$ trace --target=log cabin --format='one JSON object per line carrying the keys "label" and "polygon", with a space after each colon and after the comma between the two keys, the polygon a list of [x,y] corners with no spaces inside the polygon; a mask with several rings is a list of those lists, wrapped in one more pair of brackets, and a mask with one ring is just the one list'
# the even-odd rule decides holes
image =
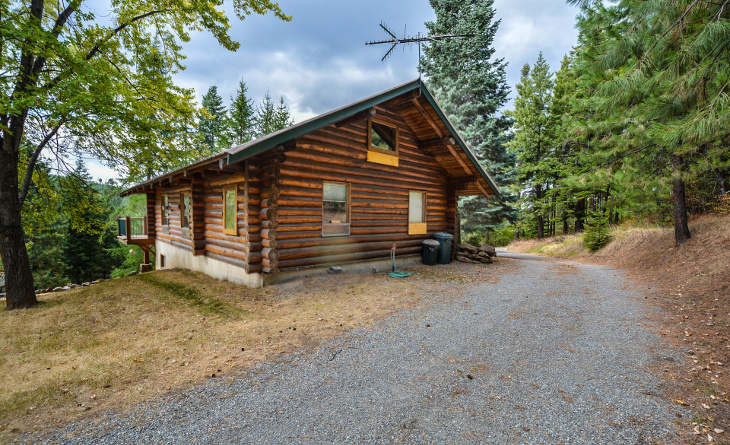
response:
{"label": "log cabin", "polygon": [[124,190],[121,195],[146,194],[147,214],[141,218],[119,218],[119,238],[123,243],[139,245],[145,252],[145,263],[149,263],[149,252],[154,249],[157,269],[182,268],[201,271],[215,277],[258,287],[299,272],[339,265],[365,265],[388,261],[394,244],[398,260],[419,260],[423,242],[436,232],[449,232],[458,243],[458,197],[481,194],[488,199],[500,192],[423,83],[418,79],[209,157]]}

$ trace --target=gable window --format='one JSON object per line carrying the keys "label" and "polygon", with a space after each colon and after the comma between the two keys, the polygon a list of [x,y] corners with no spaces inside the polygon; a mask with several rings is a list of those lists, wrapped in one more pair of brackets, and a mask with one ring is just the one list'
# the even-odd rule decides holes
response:
{"label": "gable window", "polygon": [[163,233],[169,233],[169,214],[170,208],[168,195],[162,195],[162,225]]}
{"label": "gable window", "polygon": [[224,203],[223,208],[224,234],[237,235],[237,186],[223,188],[223,199]]}
{"label": "gable window", "polygon": [[393,125],[387,124],[381,121],[368,118],[368,161],[393,166],[398,166],[398,154],[399,150],[398,137],[398,128]]}
{"label": "gable window", "polygon": [[350,206],[349,185],[338,183],[323,183],[323,203],[322,236],[342,236],[350,234]]}
{"label": "gable window", "polygon": [[410,191],[409,194],[409,220],[408,231],[409,235],[419,235],[427,233],[426,214],[426,192]]}

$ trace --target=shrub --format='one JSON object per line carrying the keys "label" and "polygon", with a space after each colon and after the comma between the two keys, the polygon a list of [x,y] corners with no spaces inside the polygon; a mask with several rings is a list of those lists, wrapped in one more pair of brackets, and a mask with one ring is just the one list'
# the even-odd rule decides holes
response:
{"label": "shrub", "polygon": [[591,252],[596,252],[609,243],[611,239],[609,228],[608,216],[600,213],[601,212],[591,212],[587,222],[587,226],[583,236],[583,239],[586,246]]}

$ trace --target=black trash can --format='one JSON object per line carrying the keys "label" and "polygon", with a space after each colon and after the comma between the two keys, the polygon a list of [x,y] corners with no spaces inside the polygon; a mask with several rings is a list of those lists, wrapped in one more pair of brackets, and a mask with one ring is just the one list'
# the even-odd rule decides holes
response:
{"label": "black trash can", "polygon": [[453,240],[453,236],[451,234],[444,232],[438,232],[433,235],[433,238],[439,242],[439,250],[437,258],[437,264],[449,264],[451,261],[451,252]]}
{"label": "black trash can", "polygon": [[434,265],[437,263],[437,259],[440,243],[435,240],[430,239],[422,241],[422,262],[427,265]]}

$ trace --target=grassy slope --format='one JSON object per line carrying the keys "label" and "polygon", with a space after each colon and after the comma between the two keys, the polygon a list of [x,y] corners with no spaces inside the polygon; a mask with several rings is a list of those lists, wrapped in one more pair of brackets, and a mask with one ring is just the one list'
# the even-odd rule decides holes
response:
{"label": "grassy slope", "polygon": [[[672,379],[683,384],[670,391],[672,398],[680,403],[688,403],[698,415],[690,426],[700,432],[697,443],[707,443],[707,434],[714,436],[715,443],[730,443],[730,377],[726,370],[730,363],[730,240],[730,216],[704,216],[693,220],[689,226],[693,237],[684,245],[675,248],[672,229],[652,228],[617,228],[612,231],[614,240],[596,254],[591,254],[584,248],[580,237],[572,236],[540,241],[523,241],[510,245],[509,250],[534,253],[601,263],[626,270],[634,277],[655,289],[655,297],[666,310],[661,334],[687,354],[687,358],[680,371],[669,373]],[[716,433],[716,428],[727,432]]]}
{"label": "grassy slope", "polygon": [[474,280],[492,279],[500,264],[488,267],[463,265],[459,267],[429,268],[424,266],[408,269],[415,274],[407,279],[395,279],[382,275],[348,273],[317,276],[262,289],[252,289],[190,271],[160,271],[112,280],[90,287],[39,296],[40,306],[29,310],[0,312],[0,410],[0,443],[13,441],[22,433],[42,432],[78,419],[91,417],[107,409],[121,410],[162,394],[182,390],[222,374],[241,372],[256,363],[296,349],[308,348],[358,326],[367,325],[386,315],[419,303],[424,295],[445,286],[458,288]]}

